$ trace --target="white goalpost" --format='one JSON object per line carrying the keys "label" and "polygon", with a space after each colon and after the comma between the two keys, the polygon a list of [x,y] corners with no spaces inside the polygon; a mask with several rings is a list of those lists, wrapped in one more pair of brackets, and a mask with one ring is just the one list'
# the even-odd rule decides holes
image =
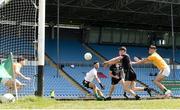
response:
{"label": "white goalpost", "polygon": [[39,96],[43,96],[43,70],[45,59],[45,2],[47,1],[43,0],[39,0],[39,9],[38,13],[39,11],[38,20],[38,77],[37,84],[38,82],[37,87],[38,85],[37,90],[37,95]]}

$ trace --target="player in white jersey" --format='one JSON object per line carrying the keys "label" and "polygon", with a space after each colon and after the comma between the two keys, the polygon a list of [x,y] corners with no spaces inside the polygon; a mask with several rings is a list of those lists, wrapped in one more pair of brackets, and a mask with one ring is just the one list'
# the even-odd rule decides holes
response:
{"label": "player in white jersey", "polygon": [[[13,63],[13,70],[15,77],[15,78],[19,76],[23,78],[23,79],[30,80],[31,80],[31,78],[24,76],[20,71],[22,67],[22,65],[23,67],[25,63],[25,59],[23,57],[19,57],[17,60],[17,63]],[[0,82],[4,84],[4,85],[8,87],[9,91],[8,89],[8,92],[13,92],[11,91],[15,90],[14,79],[0,79]],[[20,89],[26,84],[21,83],[19,80],[15,79],[16,84],[16,88],[19,89]]]}
{"label": "player in white jersey", "polygon": [[85,77],[83,81],[83,85],[87,88],[89,88],[93,90],[94,94],[94,95],[98,101],[99,99],[104,99],[104,96],[100,89],[93,83],[93,80],[96,79],[99,84],[102,90],[103,88],[104,90],[104,87],[101,83],[100,79],[98,78],[97,71],[99,68],[99,62],[94,62],[94,68],[92,69],[88,72],[87,72]]}

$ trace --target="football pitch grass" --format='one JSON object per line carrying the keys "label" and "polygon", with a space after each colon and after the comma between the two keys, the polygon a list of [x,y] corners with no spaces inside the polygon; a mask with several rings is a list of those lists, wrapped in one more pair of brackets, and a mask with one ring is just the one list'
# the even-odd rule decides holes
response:
{"label": "football pitch grass", "polygon": [[180,99],[162,99],[144,100],[117,100],[105,101],[87,100],[56,100],[48,98],[44,98],[31,96],[29,97],[27,97],[21,98],[17,101],[13,103],[1,104],[0,105],[0,109],[74,109],[72,110],[77,109],[180,109]]}

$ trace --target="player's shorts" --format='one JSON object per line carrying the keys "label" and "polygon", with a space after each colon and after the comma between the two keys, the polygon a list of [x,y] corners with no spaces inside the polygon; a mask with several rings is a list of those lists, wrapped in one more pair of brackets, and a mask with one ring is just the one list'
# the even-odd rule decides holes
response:
{"label": "player's shorts", "polygon": [[124,70],[125,76],[125,81],[136,81],[136,74],[133,70],[129,69],[130,70]]}
{"label": "player's shorts", "polygon": [[111,81],[111,85],[115,85],[119,83],[119,81],[123,78],[115,79],[117,78],[112,78]]}
{"label": "player's shorts", "polygon": [[90,82],[89,81],[83,80],[83,82],[82,82],[84,87],[88,88],[92,88],[91,89],[93,88],[89,87]]}
{"label": "player's shorts", "polygon": [[161,74],[167,77],[170,75],[170,69],[168,65],[167,67],[161,70],[160,70],[159,74]]}

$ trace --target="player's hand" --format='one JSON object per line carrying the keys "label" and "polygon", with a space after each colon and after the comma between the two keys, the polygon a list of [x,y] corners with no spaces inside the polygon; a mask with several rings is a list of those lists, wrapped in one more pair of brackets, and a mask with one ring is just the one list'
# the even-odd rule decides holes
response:
{"label": "player's hand", "polygon": [[30,77],[26,77],[25,79],[30,81],[32,79]]}
{"label": "player's hand", "polygon": [[106,89],[105,88],[105,86],[100,83],[99,84],[102,90]]}
{"label": "player's hand", "polygon": [[109,64],[106,62],[104,62],[103,65],[105,68],[108,67]]}
{"label": "player's hand", "polygon": [[105,85],[102,85],[101,90],[104,90],[105,89]]}

